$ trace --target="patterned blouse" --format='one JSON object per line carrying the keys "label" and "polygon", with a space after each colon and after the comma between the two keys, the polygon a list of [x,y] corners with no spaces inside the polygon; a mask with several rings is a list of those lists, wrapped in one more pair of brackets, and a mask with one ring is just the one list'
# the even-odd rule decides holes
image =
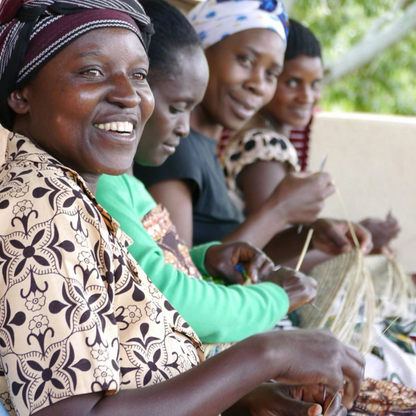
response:
{"label": "patterned blouse", "polygon": [[153,284],[126,249],[132,242],[120,229],[118,223],[97,203],[81,177],[35,146],[28,138],[12,133],[8,139],[6,162],[0,174],[0,303],[0,400],[11,415],[31,415],[53,403],[72,396],[101,391],[112,394],[122,389],[134,389],[158,383],[184,372],[196,365],[204,358],[198,337]]}
{"label": "patterned blouse", "polygon": [[233,201],[238,208],[243,212],[245,206],[244,195],[237,184],[237,178],[241,171],[247,166],[253,164],[258,161],[276,161],[286,163],[292,168],[297,171],[300,169],[296,150],[286,137],[272,130],[271,127],[265,125],[264,128],[250,128],[242,132],[231,138],[220,156],[220,161],[224,169],[224,173],[230,196]]}

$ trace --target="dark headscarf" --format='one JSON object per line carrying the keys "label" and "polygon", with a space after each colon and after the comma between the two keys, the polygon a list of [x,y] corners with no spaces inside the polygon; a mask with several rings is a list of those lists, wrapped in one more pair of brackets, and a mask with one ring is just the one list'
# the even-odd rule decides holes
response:
{"label": "dark headscarf", "polygon": [[70,43],[91,30],[110,27],[124,28],[132,31],[137,34],[147,52],[153,30],[150,20],[137,0],[2,0],[0,7],[0,124],[11,130],[13,125],[14,114],[7,104],[7,98],[11,93],[37,73],[39,69]]}

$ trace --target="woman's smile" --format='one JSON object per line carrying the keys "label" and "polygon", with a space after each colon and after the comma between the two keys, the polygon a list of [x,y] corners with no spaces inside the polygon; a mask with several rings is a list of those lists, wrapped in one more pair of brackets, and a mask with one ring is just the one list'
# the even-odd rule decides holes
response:
{"label": "woman's smile", "polygon": [[253,116],[261,107],[261,104],[255,105],[253,105],[236,97],[236,96],[231,93],[228,95],[231,107],[236,115],[243,120],[247,120]]}
{"label": "woman's smile", "polygon": [[106,139],[123,144],[130,144],[136,142],[137,136],[133,123],[129,121],[113,121],[111,122],[106,122],[98,123],[94,124],[94,128],[98,130],[98,134],[100,134]]}

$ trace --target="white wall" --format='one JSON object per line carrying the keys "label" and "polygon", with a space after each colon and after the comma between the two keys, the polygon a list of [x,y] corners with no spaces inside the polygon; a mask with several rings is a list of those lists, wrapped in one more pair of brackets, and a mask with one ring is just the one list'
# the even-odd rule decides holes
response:
{"label": "white wall", "polygon": [[[313,128],[311,148],[310,169],[317,170],[321,160],[327,149],[331,150],[325,170],[332,174],[345,199],[352,220],[358,220],[371,216],[385,217],[390,209],[399,220],[402,230],[399,237],[392,245],[397,251],[399,259],[408,272],[416,272],[416,117],[404,117],[349,113],[321,113],[316,118]],[[333,196],[328,200],[323,215],[342,218],[343,212],[337,197]]]}

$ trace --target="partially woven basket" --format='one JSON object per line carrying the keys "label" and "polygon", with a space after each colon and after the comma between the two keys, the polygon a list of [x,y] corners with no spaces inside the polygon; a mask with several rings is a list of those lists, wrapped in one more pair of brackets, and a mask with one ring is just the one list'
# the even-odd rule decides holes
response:
{"label": "partially woven basket", "polygon": [[300,318],[300,326],[304,328],[328,328],[343,342],[356,347],[363,352],[367,352],[374,339],[373,332],[376,310],[376,302],[374,286],[368,269],[364,261],[364,256],[360,250],[355,249],[350,252],[336,257],[315,267],[309,274],[318,281],[318,293],[314,303],[321,311],[316,310],[308,305],[301,307],[298,311]]}
{"label": "partially woven basket", "polygon": [[416,316],[416,288],[411,279],[396,261],[383,255],[363,256],[360,250],[356,249],[349,253],[341,255],[317,266],[309,274],[318,281],[318,295],[313,303],[319,307],[320,312],[306,305],[298,310],[300,318],[300,326],[304,328],[328,328],[342,341],[356,347],[363,353],[367,353],[375,340],[373,331],[375,320],[390,317],[410,318]]}
{"label": "partially woven basket", "polygon": [[376,314],[377,318],[388,318],[400,316],[403,319],[414,319],[416,316],[416,287],[411,277],[407,274],[399,263],[392,258],[380,255],[365,256],[365,263],[370,271],[375,289],[377,302]]}

